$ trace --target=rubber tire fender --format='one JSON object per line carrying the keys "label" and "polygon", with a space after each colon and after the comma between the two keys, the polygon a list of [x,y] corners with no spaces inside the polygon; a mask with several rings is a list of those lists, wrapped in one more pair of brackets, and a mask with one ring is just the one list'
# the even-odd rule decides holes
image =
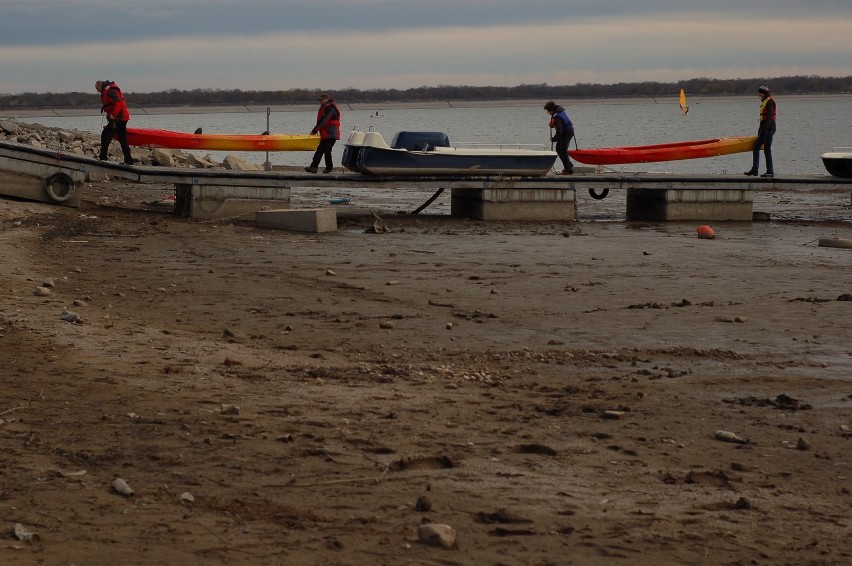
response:
{"label": "rubber tire fender", "polygon": [[[73,197],[76,191],[76,187],[72,178],[67,173],[59,172],[47,177],[45,184],[45,190],[48,197],[52,202],[61,203],[68,201]],[[62,187],[58,191],[57,187]]]}
{"label": "rubber tire fender", "polygon": [[602,200],[608,196],[609,192],[609,188],[605,188],[599,193],[593,188],[589,188],[588,190],[591,197],[596,200]]}

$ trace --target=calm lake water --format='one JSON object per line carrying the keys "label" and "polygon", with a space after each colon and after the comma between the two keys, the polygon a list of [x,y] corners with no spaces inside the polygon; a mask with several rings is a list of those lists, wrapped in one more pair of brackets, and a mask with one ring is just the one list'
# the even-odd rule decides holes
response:
{"label": "calm lake water", "polygon": [[[754,135],[757,129],[759,97],[710,98],[692,97],[688,100],[689,114],[683,115],[675,98],[617,100],[555,101],[565,106],[575,126],[578,145],[582,148],[643,145],[720,137]],[[350,106],[341,102],[343,139],[334,147],[335,163],[340,164],[345,139],[354,125],[365,131],[372,127],[389,141],[400,130],[445,131],[453,142],[506,143],[540,144],[549,148],[548,115],[543,111],[543,101],[525,105],[465,104],[449,103],[445,106],[409,107],[387,104]],[[852,95],[780,96],[775,96],[778,107],[778,128],[773,147],[776,174],[826,174],[819,155],[836,147],[852,147]],[[131,127],[192,131],[201,126],[205,133],[256,134],[268,129],[266,108],[235,108],[233,112],[201,113],[196,108],[183,113],[157,113],[135,109],[131,102]],[[616,171],[629,171],[716,174],[739,174],[751,167],[751,154],[737,154],[730,156],[653,164],[640,164],[611,167]],[[316,109],[272,111],[269,117],[270,130],[275,133],[308,133],[315,122]],[[98,133],[105,121],[101,115],[78,116],[28,116],[20,121]],[[277,152],[269,155],[274,165],[306,165],[310,159],[309,153]],[[266,159],[266,153],[240,153],[248,161],[262,164]],[[226,153],[210,152],[220,162]],[[761,171],[765,167],[761,155]]]}

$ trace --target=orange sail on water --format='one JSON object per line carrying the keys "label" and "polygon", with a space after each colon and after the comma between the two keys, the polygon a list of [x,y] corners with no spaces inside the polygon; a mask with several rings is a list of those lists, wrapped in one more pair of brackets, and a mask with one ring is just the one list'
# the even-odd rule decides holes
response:
{"label": "orange sail on water", "polygon": [[679,98],[679,106],[685,116],[688,113],[689,109],[688,105],[687,105],[685,93],[681,88]]}

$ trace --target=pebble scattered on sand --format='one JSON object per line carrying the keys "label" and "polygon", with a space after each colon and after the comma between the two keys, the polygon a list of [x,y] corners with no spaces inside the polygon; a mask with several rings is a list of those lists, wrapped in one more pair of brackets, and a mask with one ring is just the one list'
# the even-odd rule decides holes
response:
{"label": "pebble scattered on sand", "polygon": [[123,478],[116,478],[111,485],[114,490],[121,495],[127,497],[134,496],[134,491]]}
{"label": "pebble scattered on sand", "polygon": [[418,526],[418,542],[431,546],[441,547],[445,549],[451,549],[457,547],[457,541],[455,529],[449,525],[443,524],[431,523]]}

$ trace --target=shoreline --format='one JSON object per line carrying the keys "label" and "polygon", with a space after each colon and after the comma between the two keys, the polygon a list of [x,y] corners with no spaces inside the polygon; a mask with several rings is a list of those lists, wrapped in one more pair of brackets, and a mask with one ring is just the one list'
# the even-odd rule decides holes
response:
{"label": "shoreline", "polygon": [[[351,111],[360,110],[421,109],[434,108],[463,108],[488,107],[495,108],[506,107],[537,106],[541,104],[543,99],[516,99],[487,100],[450,99],[446,100],[349,102],[337,100],[340,106]],[[134,112],[143,115],[199,114],[233,113],[262,114],[269,108],[271,112],[295,112],[314,111],[317,107],[315,102],[308,103],[223,105],[169,105],[150,107],[135,105]],[[53,107],[27,108],[18,108],[0,107],[0,120],[16,120],[20,118],[35,118],[46,117],[59,118],[100,115],[99,109],[94,103],[92,107],[57,108]],[[606,105],[631,104],[640,101],[652,101],[658,103],[678,103],[676,95],[661,97],[648,96],[642,97],[609,97],[589,99],[570,99],[562,104],[572,106],[601,104]],[[746,95],[717,95],[709,96],[691,95],[690,104],[715,103],[754,98]],[[800,99],[848,99],[852,102],[852,94],[792,94],[784,97]]]}

